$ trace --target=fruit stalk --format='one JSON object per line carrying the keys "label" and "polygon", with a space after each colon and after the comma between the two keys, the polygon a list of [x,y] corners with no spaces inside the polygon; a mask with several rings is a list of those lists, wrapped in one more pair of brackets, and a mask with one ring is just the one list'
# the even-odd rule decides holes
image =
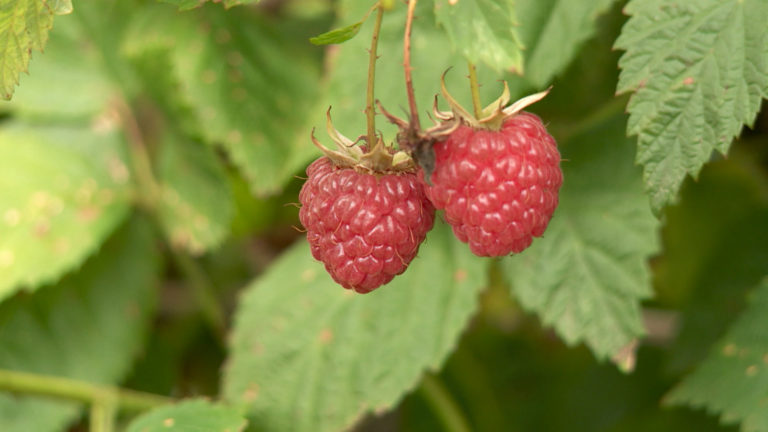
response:
{"label": "fruit stalk", "polygon": [[413,82],[411,73],[412,69],[410,58],[410,48],[412,25],[414,16],[414,12],[417,0],[409,0],[406,20],[404,40],[404,48],[403,59],[407,94],[410,112],[410,125],[413,130],[420,131],[420,124],[413,86]]}
{"label": "fruit stalk", "polygon": [[369,49],[369,63],[367,89],[366,113],[367,119],[367,137],[369,148],[372,149],[378,145],[378,141],[376,138],[375,119],[374,98],[375,69],[375,65],[377,58],[377,48],[381,25],[384,10],[380,3],[377,7],[377,13],[374,25],[370,51]]}
{"label": "fruit stalk", "polygon": [[476,118],[481,118],[482,108],[479,91],[479,85],[477,77],[476,68],[473,63],[468,61],[469,77],[472,100],[473,106],[474,114]]}

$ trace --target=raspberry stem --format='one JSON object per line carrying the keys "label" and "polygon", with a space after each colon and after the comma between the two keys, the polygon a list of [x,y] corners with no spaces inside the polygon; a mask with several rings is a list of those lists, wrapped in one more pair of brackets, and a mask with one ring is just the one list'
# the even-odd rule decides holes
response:
{"label": "raspberry stem", "polygon": [[376,138],[375,120],[374,97],[375,65],[377,58],[377,47],[384,9],[379,3],[376,7],[377,11],[369,54],[369,63],[367,89],[366,113],[367,119],[367,136],[369,148],[373,149],[378,146],[384,144],[379,144]]}
{"label": "raspberry stem", "polygon": [[480,119],[482,112],[482,108],[479,91],[479,85],[477,77],[476,68],[473,63],[468,61],[469,77],[472,100],[475,118]]}
{"label": "raspberry stem", "polygon": [[420,123],[413,85],[412,75],[411,74],[412,70],[410,58],[410,48],[412,25],[414,17],[414,12],[417,0],[409,0],[405,27],[403,60],[407,94],[411,118],[410,119],[410,126],[413,130],[420,131]]}

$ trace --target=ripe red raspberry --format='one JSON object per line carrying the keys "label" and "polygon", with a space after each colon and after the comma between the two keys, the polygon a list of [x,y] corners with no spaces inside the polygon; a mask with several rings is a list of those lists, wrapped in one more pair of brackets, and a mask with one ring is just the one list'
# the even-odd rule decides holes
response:
{"label": "ripe red raspberry", "polygon": [[360,293],[367,293],[390,281],[396,276],[404,272],[411,261],[416,255],[420,244],[433,225],[434,211],[414,170],[385,173],[371,173],[350,167],[337,166],[327,157],[320,157],[307,168],[308,177],[298,197],[302,205],[299,215],[301,222],[306,229],[313,257],[323,262],[327,270],[336,282],[348,289],[352,289]]}
{"label": "ripe red raspberry", "polygon": [[501,256],[522,251],[530,245],[533,238],[543,234],[558,203],[558,192],[563,179],[559,165],[560,157],[554,140],[537,116],[523,111],[504,118],[499,130],[480,129],[463,124],[444,139],[434,144],[434,170],[431,175],[431,185],[426,185],[427,194],[437,209],[445,210],[445,218],[460,241],[468,243],[472,252],[480,256]]}

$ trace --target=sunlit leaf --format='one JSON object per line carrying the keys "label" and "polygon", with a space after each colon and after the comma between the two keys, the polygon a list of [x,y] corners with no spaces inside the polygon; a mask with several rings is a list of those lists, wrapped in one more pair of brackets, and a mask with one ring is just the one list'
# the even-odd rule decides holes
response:
{"label": "sunlit leaf", "polygon": [[0,196],[0,300],[23,288],[33,290],[40,284],[54,281],[65,272],[77,267],[100,246],[102,242],[125,217],[130,204],[129,173],[121,134],[106,123],[97,129],[77,126],[35,127],[19,123],[10,123],[0,128],[0,188],[3,192]]}
{"label": "sunlit leaf", "polygon": [[53,25],[53,18],[55,14],[63,14],[71,12],[72,5],[70,0],[0,0],[0,95],[4,99],[10,99],[13,93],[14,87],[18,82],[19,74],[27,70],[32,50],[42,51],[48,38],[48,32]]}

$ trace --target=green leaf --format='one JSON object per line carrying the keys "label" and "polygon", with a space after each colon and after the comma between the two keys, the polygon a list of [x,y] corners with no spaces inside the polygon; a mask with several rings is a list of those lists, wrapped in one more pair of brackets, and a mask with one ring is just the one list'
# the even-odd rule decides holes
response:
{"label": "green leaf", "polygon": [[444,28],[453,46],[468,60],[473,63],[483,62],[495,70],[510,70],[522,75],[523,69],[523,46],[518,35],[514,4],[514,0],[479,0],[473,1],[435,0],[434,4],[437,23]]}
{"label": "green leaf", "polygon": [[[281,31],[253,10],[242,10],[237,13],[229,13],[215,5],[194,13],[178,14],[164,7],[146,8],[133,27],[124,47],[125,52],[139,61],[161,55],[169,56],[169,67],[162,72],[172,74],[180,89],[170,95],[186,108],[178,119],[191,133],[212,144],[221,144],[249,182],[253,191],[259,195],[276,192],[294,172],[285,169],[292,154],[291,147],[299,135],[306,136],[306,112],[318,92],[320,71],[319,52],[307,43],[301,28],[294,31]],[[291,24],[284,20],[281,25],[288,28]]]}
{"label": "green leaf", "polygon": [[9,100],[13,93],[14,87],[18,82],[19,74],[27,69],[32,50],[42,51],[46,43],[49,31],[53,25],[53,14],[65,14],[72,11],[71,0],[0,0],[0,93],[3,99]]}
{"label": "green leaf", "polygon": [[242,431],[247,423],[246,419],[242,417],[236,409],[219,404],[214,404],[204,400],[190,400],[174,405],[157,408],[135,419],[128,427],[126,432],[235,432]]}
{"label": "green leaf", "polygon": [[625,12],[631,15],[615,47],[626,51],[619,62],[622,71],[618,85],[618,93],[634,92],[627,109],[631,114],[627,132],[638,136],[637,161],[644,166],[644,180],[654,212],[658,214],[665,205],[674,201],[686,175],[696,176],[703,164],[709,160],[713,151],[727,152],[733,138],[739,134],[744,124],[751,125],[759,108],[761,99],[768,96],[768,36],[764,26],[768,19],[768,3],[762,0],[693,0],[679,1],[657,0],[634,0],[627,5]]}
{"label": "green leaf", "polygon": [[705,408],[711,412],[720,414],[722,423],[732,423],[741,422],[743,431],[768,431],[768,412],[765,408],[765,402],[768,397],[768,334],[764,331],[768,325],[768,320],[765,313],[768,308],[768,280],[762,283],[753,293],[750,306],[740,317],[703,363],[667,395],[664,403],[677,405],[684,404]]}
{"label": "green leaf", "polygon": [[552,79],[568,65],[578,53],[579,47],[595,33],[597,18],[608,10],[615,0],[516,0],[513,5],[520,24],[518,28],[520,37],[525,47],[525,77],[535,88],[541,88],[551,83]]}
{"label": "green leaf", "polygon": [[89,256],[126,216],[130,203],[129,174],[121,135],[103,123],[98,129],[70,126],[47,127],[10,123],[0,129],[0,188],[3,192],[0,196],[0,300],[23,288],[33,290],[40,284],[54,281],[65,272],[73,269]]}
{"label": "green leaf", "polygon": [[[115,384],[128,372],[133,358],[139,352],[155,299],[155,285],[158,268],[158,258],[149,226],[141,220],[134,220],[106,243],[102,253],[88,261],[79,272],[66,277],[58,284],[29,296],[18,296],[0,305],[0,368],[59,376],[106,384]],[[51,432],[65,430],[66,425],[76,419],[81,407],[75,404],[33,397],[0,393],[0,421],[4,432]]]}
{"label": "green leaf", "polygon": [[166,235],[172,246],[184,249],[193,254],[200,254],[219,245],[227,234],[230,222],[233,216],[233,200],[226,172],[213,149],[197,142],[186,141],[169,133],[162,145],[159,161],[158,179],[161,183],[161,198],[159,208],[159,217]]}
{"label": "green leaf", "polygon": [[456,345],[458,337],[476,308],[478,291],[483,285],[484,261],[473,256],[466,246],[456,241],[447,226],[439,224],[430,234],[409,269],[386,286],[366,295],[358,295],[335,284],[325,271],[322,264],[313,260],[306,242],[302,240],[271,266],[268,272],[247,289],[237,312],[231,346],[231,358],[224,374],[224,393],[229,400],[243,402],[250,406],[256,429],[268,431],[334,431],[347,429],[367,412],[390,409],[403,394],[414,387],[424,371],[437,369]]}
{"label": "green leaf", "polygon": [[222,2],[227,9],[235,6],[247,4],[256,4],[261,0],[190,0],[159,0],[160,2],[174,5],[178,7],[180,11],[184,11],[194,9],[199,7],[210,1],[215,2]]}
{"label": "green leaf", "polygon": [[345,27],[335,29],[311,38],[309,40],[312,44],[317,45],[339,44],[348,41],[357,35],[365,19],[361,21]]}
{"label": "green leaf", "polygon": [[650,273],[646,261],[658,248],[656,234],[657,222],[647,207],[639,173],[632,163],[632,143],[624,135],[623,117],[615,116],[561,145],[565,183],[560,192],[560,204],[543,237],[535,240],[532,246],[521,254],[504,260],[503,264],[514,293],[526,309],[536,312],[545,325],[553,326],[568,345],[585,342],[599,359],[615,356],[644,333],[640,310],[640,300],[651,296]]}
{"label": "green leaf", "polygon": [[56,19],[56,25],[51,31],[44,55],[35,57],[30,63],[29,68],[30,75],[23,78],[21,86],[15,93],[12,101],[0,101],[0,112],[4,111],[11,112],[17,116],[42,121],[69,119],[91,122],[93,118],[105,111],[109,100],[114,99],[116,92],[105,73],[96,46],[84,36],[77,16],[83,12],[79,9],[76,13]]}

